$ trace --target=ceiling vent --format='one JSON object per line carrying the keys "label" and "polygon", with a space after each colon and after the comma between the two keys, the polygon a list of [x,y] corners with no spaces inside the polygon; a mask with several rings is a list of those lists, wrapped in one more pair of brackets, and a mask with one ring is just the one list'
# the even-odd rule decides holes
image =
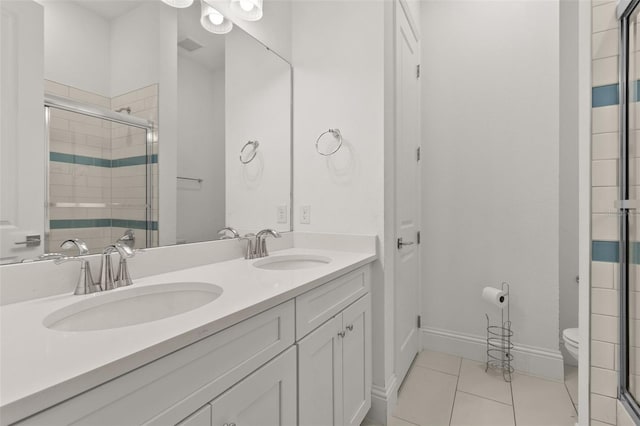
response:
{"label": "ceiling vent", "polygon": [[178,41],[178,46],[184,49],[189,52],[192,52],[203,47],[204,46],[200,44],[193,40],[189,38],[185,38],[185,39],[179,42]]}

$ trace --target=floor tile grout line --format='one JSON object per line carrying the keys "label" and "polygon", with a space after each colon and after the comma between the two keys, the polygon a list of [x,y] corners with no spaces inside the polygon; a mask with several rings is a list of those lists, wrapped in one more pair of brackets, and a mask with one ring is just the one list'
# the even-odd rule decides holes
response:
{"label": "floor tile grout line", "polygon": [[502,405],[506,407],[513,407],[513,405],[505,402],[490,398],[483,396],[470,392],[461,390],[457,390],[457,392],[463,393],[467,395],[487,401],[488,401]]}
{"label": "floor tile grout line", "polygon": [[510,392],[511,396],[512,408],[513,416],[514,426],[517,426],[516,413],[515,401],[513,393],[513,376],[511,372],[510,375],[511,381],[507,382],[509,383]]}
{"label": "floor tile grout line", "polygon": [[425,366],[419,365],[420,364],[415,364],[414,368],[417,367],[428,370],[433,371],[451,376],[459,376],[459,374],[454,374],[447,372],[442,371],[437,369]]}
{"label": "floor tile grout line", "polygon": [[563,382],[565,390],[566,390],[575,412],[575,413],[577,417],[578,412],[578,408],[575,401],[574,403],[574,401],[570,391],[569,390],[567,384],[566,379],[566,377],[564,382]]}
{"label": "floor tile grout line", "polygon": [[462,357],[460,357],[460,361],[459,363],[457,377],[456,386],[454,391],[454,395],[453,402],[451,408],[449,423],[449,426],[451,426],[452,419],[454,410],[455,408],[455,404],[457,397],[458,389],[458,385],[460,380],[460,376],[462,363]]}

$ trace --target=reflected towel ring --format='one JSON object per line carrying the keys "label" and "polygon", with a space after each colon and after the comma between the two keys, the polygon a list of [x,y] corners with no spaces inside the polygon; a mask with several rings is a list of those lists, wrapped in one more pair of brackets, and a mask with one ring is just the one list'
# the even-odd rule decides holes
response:
{"label": "reflected towel ring", "polygon": [[[336,128],[337,129],[330,129],[324,132],[320,135],[316,141],[316,149],[318,153],[324,156],[329,156],[337,152],[341,147],[343,140],[340,130]],[[329,134],[330,132],[337,141],[336,147],[328,152],[322,152],[320,148],[319,149],[319,144],[321,140],[324,135]]]}
{"label": "reflected towel ring", "polygon": [[256,156],[259,145],[259,141],[248,141],[243,147],[240,152],[239,160],[243,164],[247,164],[251,162]]}

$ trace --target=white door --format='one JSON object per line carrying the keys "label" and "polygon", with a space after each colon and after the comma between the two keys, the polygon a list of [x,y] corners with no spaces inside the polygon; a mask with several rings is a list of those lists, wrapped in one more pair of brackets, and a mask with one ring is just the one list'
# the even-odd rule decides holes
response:
{"label": "white door", "polygon": [[212,408],[212,425],[235,424],[239,426],[295,426],[297,421],[296,348],[291,348],[284,353],[262,367],[213,401],[211,404]]}
{"label": "white door", "polygon": [[350,426],[360,426],[371,406],[371,341],[370,316],[371,308],[370,296],[366,295],[345,309],[342,314],[342,325],[346,336],[342,339],[343,379],[343,424]]}
{"label": "white door", "polygon": [[301,340],[298,344],[298,362],[299,422],[300,426],[323,426],[342,425],[342,340],[337,333],[342,333],[342,321],[340,315],[333,318]]}
{"label": "white door", "polygon": [[[32,1],[5,1],[0,2],[1,14],[0,87],[0,264],[11,263],[43,254],[44,228],[45,149],[44,140],[44,74],[43,59],[44,55],[43,12],[42,6]],[[26,244],[29,235],[31,242]]]}
{"label": "white door", "polygon": [[420,205],[420,177],[418,155],[420,143],[420,90],[418,69],[419,59],[419,45],[400,4],[396,3],[397,12],[396,33],[396,124],[395,200],[396,204],[395,216],[396,222],[395,226],[397,247],[395,259],[395,370],[398,380],[402,381],[418,351],[419,341],[419,332],[418,328],[420,267],[418,241]]}

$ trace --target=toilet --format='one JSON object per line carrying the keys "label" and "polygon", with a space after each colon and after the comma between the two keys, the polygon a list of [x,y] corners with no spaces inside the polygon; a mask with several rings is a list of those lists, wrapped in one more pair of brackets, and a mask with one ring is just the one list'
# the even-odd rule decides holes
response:
{"label": "toilet", "polygon": [[579,328],[569,328],[562,331],[562,335],[565,347],[570,355],[576,360],[578,360],[579,354]]}

